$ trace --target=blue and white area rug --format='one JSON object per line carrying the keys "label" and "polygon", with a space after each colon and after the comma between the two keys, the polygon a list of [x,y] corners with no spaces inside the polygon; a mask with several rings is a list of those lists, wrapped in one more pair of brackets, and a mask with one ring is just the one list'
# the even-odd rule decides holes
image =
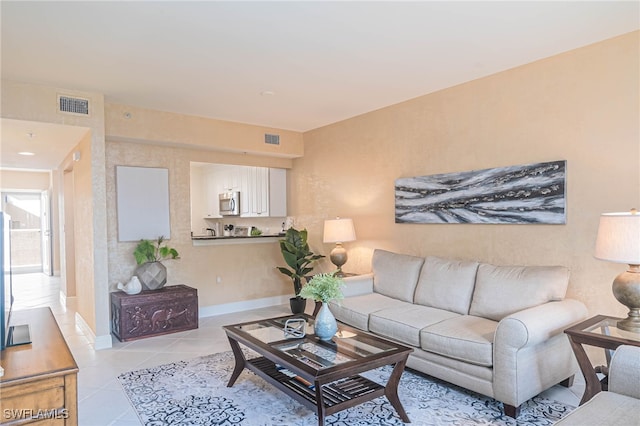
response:
{"label": "blue and white area rug", "polygon": [[[289,397],[248,370],[244,370],[232,388],[227,388],[226,384],[233,370],[234,358],[231,351],[125,373],[118,377],[125,391],[143,424],[148,426],[171,425],[225,425],[266,426],[277,425],[316,426],[318,422],[316,414]],[[523,405],[517,421],[501,414],[501,404],[494,400],[438,380],[425,377],[409,370],[404,372],[399,387],[399,397],[413,425],[484,425],[535,426],[552,425],[575,408],[556,401],[540,398],[534,398]],[[345,426],[364,425],[404,425],[386,398],[382,397],[327,417],[324,424]],[[368,378],[384,384],[392,371],[388,366],[363,374]]]}

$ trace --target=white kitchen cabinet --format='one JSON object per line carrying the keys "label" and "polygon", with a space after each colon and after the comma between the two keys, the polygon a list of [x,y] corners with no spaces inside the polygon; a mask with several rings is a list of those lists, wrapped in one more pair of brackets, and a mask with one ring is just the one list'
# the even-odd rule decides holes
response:
{"label": "white kitchen cabinet", "polygon": [[286,169],[269,168],[269,216],[274,217],[283,217],[287,216],[287,175]]}
{"label": "white kitchen cabinet", "polygon": [[286,170],[260,167],[218,164],[210,164],[198,168],[192,173],[193,189],[198,191],[198,194],[192,193],[192,205],[194,216],[203,219],[220,219],[218,195],[222,192],[240,191],[240,216],[249,218],[260,217],[285,217],[287,200]]}
{"label": "white kitchen cabinet", "polygon": [[226,165],[219,165],[219,167],[216,167],[216,173],[218,173],[217,179],[218,179],[220,184],[219,191],[220,193],[225,192],[242,191],[242,166]]}
{"label": "white kitchen cabinet", "polygon": [[241,168],[241,187],[240,191],[241,201],[241,217],[269,217],[269,169],[264,167],[252,167],[246,166]]}
{"label": "white kitchen cabinet", "polygon": [[206,205],[207,209],[203,218],[220,218],[218,196],[218,194],[222,192],[222,183],[221,179],[222,175],[222,171],[216,167],[212,167],[207,170],[205,190],[204,198],[206,199]]}

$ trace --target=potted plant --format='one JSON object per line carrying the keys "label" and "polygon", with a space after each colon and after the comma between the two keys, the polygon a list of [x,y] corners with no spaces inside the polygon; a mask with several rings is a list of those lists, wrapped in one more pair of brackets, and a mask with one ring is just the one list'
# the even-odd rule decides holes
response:
{"label": "potted plant", "polygon": [[308,299],[312,299],[323,304],[314,321],[314,328],[316,336],[322,340],[329,340],[334,336],[337,331],[337,324],[335,318],[329,309],[328,302],[332,300],[338,300],[344,297],[342,291],[344,284],[341,278],[337,277],[335,273],[316,274],[301,290],[299,296]]}
{"label": "potted plant", "polygon": [[135,274],[146,289],[153,290],[159,289],[166,284],[167,278],[166,267],[161,262],[166,259],[179,259],[178,251],[173,248],[168,247],[164,241],[164,237],[160,236],[155,242],[144,239],[140,240],[133,253],[138,265]]}
{"label": "potted plant", "polygon": [[292,279],[294,287],[294,291],[295,297],[290,299],[292,313],[297,314],[304,312],[306,305],[306,299],[299,297],[302,286],[302,279],[313,270],[312,263],[326,256],[315,254],[311,251],[307,242],[307,238],[308,234],[306,229],[300,230],[293,228],[289,228],[286,232],[284,238],[279,240],[281,252],[285,261],[289,268],[283,267],[277,267],[278,270]]}

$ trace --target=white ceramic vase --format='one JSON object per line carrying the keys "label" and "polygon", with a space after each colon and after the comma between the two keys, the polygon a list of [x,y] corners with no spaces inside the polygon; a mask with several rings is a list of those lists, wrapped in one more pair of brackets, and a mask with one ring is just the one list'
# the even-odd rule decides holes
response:
{"label": "white ceramic vase", "polygon": [[332,339],[338,329],[336,320],[334,316],[330,310],[327,303],[323,302],[321,308],[315,318],[314,325],[314,331],[316,336],[321,340],[327,341]]}

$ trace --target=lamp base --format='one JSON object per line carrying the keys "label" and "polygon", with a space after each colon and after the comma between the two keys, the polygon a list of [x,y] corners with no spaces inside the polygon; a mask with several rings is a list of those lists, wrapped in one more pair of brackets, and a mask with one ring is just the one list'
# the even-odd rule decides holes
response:
{"label": "lamp base", "polygon": [[618,301],[629,308],[629,312],[627,318],[618,322],[617,327],[623,330],[638,333],[640,333],[640,265],[630,265],[628,271],[624,272],[617,276],[613,283],[612,289],[615,297]]}
{"label": "lamp base", "polygon": [[337,268],[336,276],[342,276],[339,274],[343,274],[341,267],[346,263],[347,259],[347,254],[346,249],[341,245],[343,244],[338,242],[335,246],[330,253],[330,260]]}
{"label": "lamp base", "polygon": [[631,311],[626,319],[617,322],[617,328],[623,330],[638,333],[640,333],[640,317],[636,316],[636,317],[631,316]]}

